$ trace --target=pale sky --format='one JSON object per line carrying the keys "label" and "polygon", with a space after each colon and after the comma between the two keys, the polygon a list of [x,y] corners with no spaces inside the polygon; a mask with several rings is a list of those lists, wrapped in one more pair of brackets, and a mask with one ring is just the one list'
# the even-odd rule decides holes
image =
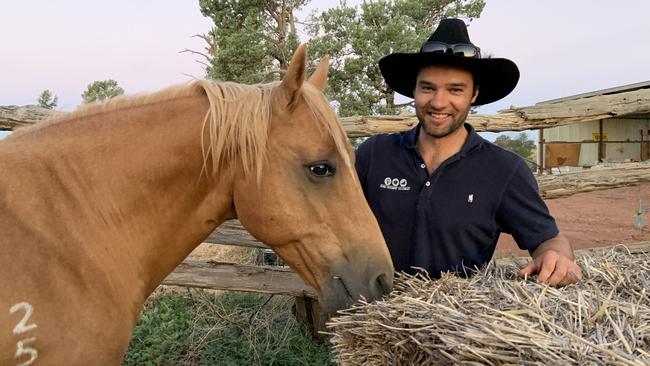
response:
{"label": "pale sky", "polygon": [[[115,79],[127,94],[157,90],[204,75],[203,66],[196,62],[197,56],[179,52],[186,48],[202,50],[205,43],[192,35],[209,32],[211,21],[200,14],[198,1],[174,0],[115,0],[109,1],[51,0],[0,0],[0,46],[0,105],[18,105],[35,104],[40,91],[49,89],[59,96],[59,110],[73,110],[81,101],[81,94],[94,80]],[[650,0],[545,0],[486,0],[486,6],[481,17],[470,24],[469,30],[472,41],[486,53],[511,59],[517,63],[522,75],[516,90],[503,100],[481,108],[478,113],[490,114],[513,105],[520,106],[531,105],[540,101],[632,83],[650,80]],[[309,8],[324,8],[338,5],[338,1],[313,0]],[[347,3],[359,4],[358,0]]]}

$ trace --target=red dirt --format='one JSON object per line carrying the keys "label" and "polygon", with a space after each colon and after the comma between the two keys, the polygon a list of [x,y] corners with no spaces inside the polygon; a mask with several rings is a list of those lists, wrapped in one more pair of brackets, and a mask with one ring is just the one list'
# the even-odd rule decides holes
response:
{"label": "red dirt", "polygon": [[[546,203],[551,213],[555,218],[561,233],[568,237],[574,249],[609,246],[624,243],[637,243],[643,241],[650,241],[650,212],[643,215],[645,225],[642,230],[635,228],[636,214],[639,209],[639,201],[640,197],[645,208],[650,206],[650,182],[637,186],[582,193],[568,197],[547,200]],[[512,237],[508,235],[502,234],[497,246],[498,256],[511,253],[518,255],[527,255],[527,253],[518,249]]]}

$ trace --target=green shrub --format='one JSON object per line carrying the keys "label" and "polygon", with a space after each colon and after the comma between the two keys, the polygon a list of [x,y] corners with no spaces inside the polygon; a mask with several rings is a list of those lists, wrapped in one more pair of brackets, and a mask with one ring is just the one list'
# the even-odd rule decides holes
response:
{"label": "green shrub", "polygon": [[179,363],[188,347],[189,321],[192,317],[191,300],[189,296],[185,294],[162,293],[156,296],[147,303],[140,317],[132,336],[129,348],[122,365],[175,365]]}
{"label": "green shrub", "polygon": [[182,293],[158,292],[148,301],[135,330],[123,365],[322,365],[332,365],[330,347],[313,341],[305,328],[296,321],[290,310],[294,300],[289,297],[233,292],[213,293],[201,290],[188,290]]}

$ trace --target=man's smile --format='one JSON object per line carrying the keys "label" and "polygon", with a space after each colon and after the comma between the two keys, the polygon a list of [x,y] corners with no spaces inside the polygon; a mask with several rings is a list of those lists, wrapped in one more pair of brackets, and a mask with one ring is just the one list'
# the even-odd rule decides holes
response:
{"label": "man's smile", "polygon": [[427,115],[435,122],[440,122],[452,116],[450,113],[429,112],[428,112]]}

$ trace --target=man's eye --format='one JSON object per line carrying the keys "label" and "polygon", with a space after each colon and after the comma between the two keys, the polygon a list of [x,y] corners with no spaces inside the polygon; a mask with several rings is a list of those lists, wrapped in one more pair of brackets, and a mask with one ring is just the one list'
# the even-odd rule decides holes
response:
{"label": "man's eye", "polygon": [[315,163],[317,164],[313,164],[308,167],[311,174],[316,177],[325,177],[334,175],[335,171],[335,169],[328,164],[326,163]]}

